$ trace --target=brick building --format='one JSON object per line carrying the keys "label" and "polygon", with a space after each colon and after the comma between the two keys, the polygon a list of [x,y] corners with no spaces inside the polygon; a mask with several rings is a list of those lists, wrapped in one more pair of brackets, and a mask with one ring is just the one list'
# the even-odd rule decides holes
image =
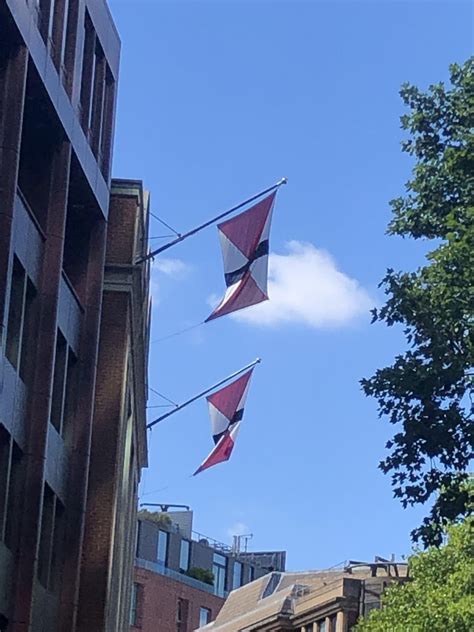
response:
{"label": "brick building", "polygon": [[135,573],[135,578],[132,610],[130,616],[131,630],[138,632],[190,632],[205,623],[214,619],[224,604],[225,598],[214,595],[211,591],[198,587],[192,585],[184,582],[183,578],[170,577],[160,573],[137,566]]}
{"label": "brick building", "polygon": [[135,256],[142,254],[147,235],[147,198],[138,182],[117,181],[111,187],[110,174],[120,42],[104,0],[0,0],[0,631],[17,632],[108,631],[124,629],[129,602],[137,483],[146,460],[145,414],[148,314],[148,268],[134,265]]}
{"label": "brick building", "polygon": [[350,632],[360,617],[379,607],[382,592],[390,582],[407,580],[407,565],[379,559],[373,563],[350,562],[342,568],[333,570],[286,573],[273,572],[231,593],[219,613],[215,621],[198,629],[204,632]]}
{"label": "brick building", "polygon": [[131,631],[140,632],[190,632],[214,619],[222,607],[229,592],[267,574],[269,570],[284,571],[286,555],[284,551],[268,552],[241,552],[237,541],[232,548],[192,530],[193,515],[191,511],[166,513],[146,513],[139,514],[135,579],[130,617]]}

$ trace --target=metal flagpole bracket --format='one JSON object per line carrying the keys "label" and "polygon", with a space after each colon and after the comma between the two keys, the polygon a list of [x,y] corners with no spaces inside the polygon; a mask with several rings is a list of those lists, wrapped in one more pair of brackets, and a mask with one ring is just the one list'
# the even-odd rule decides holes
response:
{"label": "metal flagpole bracket", "polygon": [[154,259],[154,257],[202,230],[250,203],[267,194],[277,189],[282,185],[288,182],[287,178],[284,177],[273,185],[249,198],[243,202],[222,213],[193,229],[183,234],[179,234],[176,238],[136,260],[134,264],[140,264],[150,259]]}

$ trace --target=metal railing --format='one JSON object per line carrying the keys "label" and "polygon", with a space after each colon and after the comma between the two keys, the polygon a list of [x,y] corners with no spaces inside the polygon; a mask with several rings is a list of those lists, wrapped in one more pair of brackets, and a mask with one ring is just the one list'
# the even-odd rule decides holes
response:
{"label": "metal railing", "polygon": [[192,539],[199,543],[206,543],[212,548],[218,551],[222,551],[228,554],[232,553],[232,547],[200,533],[192,530]]}
{"label": "metal railing", "polygon": [[[136,558],[136,565],[141,568],[165,576],[194,588],[204,591],[211,594],[215,594],[214,586],[206,583],[182,573],[173,570],[161,564],[140,558]],[[226,590],[223,597],[227,597],[228,594]]]}

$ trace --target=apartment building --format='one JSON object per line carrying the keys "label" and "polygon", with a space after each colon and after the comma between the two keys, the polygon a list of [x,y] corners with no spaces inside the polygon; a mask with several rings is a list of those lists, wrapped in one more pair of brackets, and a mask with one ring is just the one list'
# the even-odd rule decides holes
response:
{"label": "apartment building", "polygon": [[270,570],[285,571],[286,555],[285,551],[265,552],[255,552],[241,551],[236,538],[233,547],[217,541],[193,530],[193,511],[175,511],[167,513],[151,513],[139,514],[139,524],[133,597],[130,618],[131,630],[145,632],[189,632],[215,619],[224,604],[229,592],[267,574]]}
{"label": "apartment building", "polygon": [[128,623],[134,543],[136,491],[141,469],[146,463],[145,401],[149,312],[148,297],[148,266],[134,264],[146,248],[148,199],[139,181],[110,181],[120,43],[105,0],[0,0],[0,630],[9,632],[108,631],[123,629]]}

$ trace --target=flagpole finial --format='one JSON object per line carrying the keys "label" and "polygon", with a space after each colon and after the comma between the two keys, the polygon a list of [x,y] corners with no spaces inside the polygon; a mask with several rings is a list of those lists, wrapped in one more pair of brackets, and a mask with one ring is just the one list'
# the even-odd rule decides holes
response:
{"label": "flagpole finial", "polygon": [[288,179],[287,177],[283,177],[277,184],[277,186],[284,185],[282,184],[286,184],[288,183]]}

